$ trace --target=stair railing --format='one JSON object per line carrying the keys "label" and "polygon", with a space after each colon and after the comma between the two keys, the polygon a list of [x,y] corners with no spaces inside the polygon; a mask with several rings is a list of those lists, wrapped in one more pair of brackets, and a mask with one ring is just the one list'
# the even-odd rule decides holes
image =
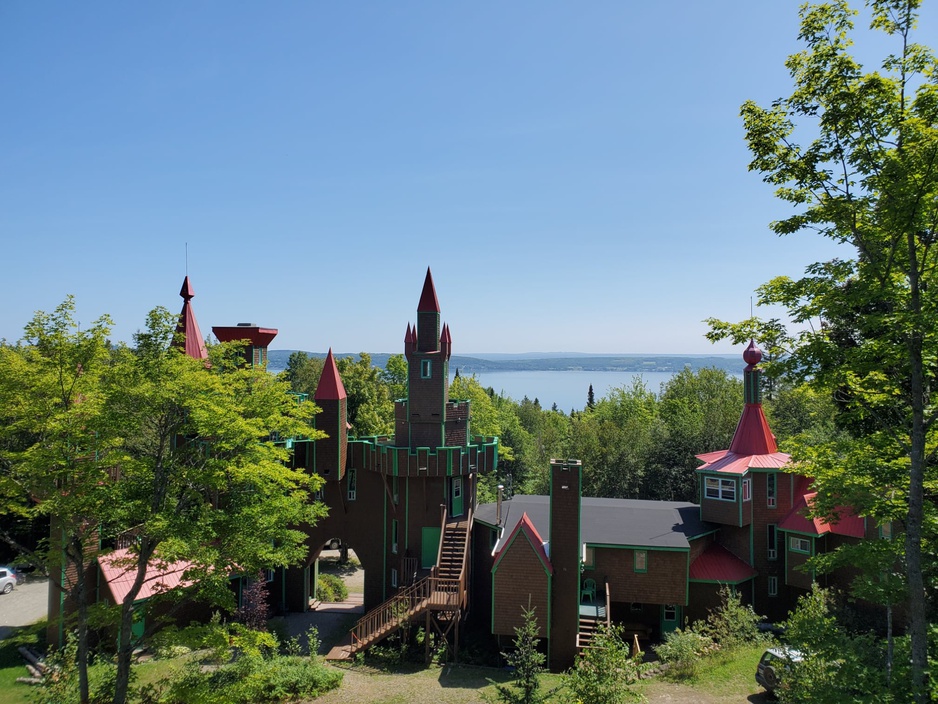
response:
{"label": "stair railing", "polygon": [[425,578],[400,591],[393,597],[371,610],[356,623],[351,632],[353,641],[353,651],[365,646],[377,634],[392,630],[422,611],[429,605],[433,589],[431,579]]}

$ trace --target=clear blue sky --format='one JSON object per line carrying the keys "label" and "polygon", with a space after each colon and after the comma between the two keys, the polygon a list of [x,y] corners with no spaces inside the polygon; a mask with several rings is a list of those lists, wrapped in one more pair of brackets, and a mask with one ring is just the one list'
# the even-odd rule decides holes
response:
{"label": "clear blue sky", "polygon": [[[731,352],[704,340],[704,317],[746,318],[753,289],[776,274],[798,275],[808,263],[831,256],[832,248],[810,234],[777,239],[766,225],[786,212],[757,174],[750,174],[738,109],[748,97],[765,104],[790,90],[783,59],[797,49],[797,1],[582,2],[325,2],[39,2],[9,0],[0,4],[0,231],[2,246],[0,336],[14,341],[35,309],[49,310],[74,293],[83,322],[106,312],[115,318],[114,338],[128,340],[154,305],[179,310],[187,242],[195,310],[202,329],[245,321],[280,328],[274,349],[398,352],[416,307],[426,267],[431,266],[456,353],[547,351],[666,353]],[[924,19],[926,39],[937,24]]]}

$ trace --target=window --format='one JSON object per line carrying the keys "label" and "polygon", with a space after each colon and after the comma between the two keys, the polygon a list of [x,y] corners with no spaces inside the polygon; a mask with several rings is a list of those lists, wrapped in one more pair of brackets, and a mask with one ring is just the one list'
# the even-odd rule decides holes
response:
{"label": "window", "polygon": [[777,495],[776,491],[777,487],[776,483],[777,481],[777,474],[773,472],[767,475],[766,482],[766,502],[767,508],[776,508],[777,502]]}
{"label": "window", "polygon": [[887,540],[891,540],[893,536],[892,525],[890,521],[886,521],[881,525],[879,529],[879,533],[881,538]]}
{"label": "window", "polygon": [[392,476],[392,492],[393,502],[395,505],[399,504],[399,480],[398,476]]}
{"label": "window", "polygon": [[772,597],[776,597],[778,594],[778,578],[775,576],[768,576],[768,596]]}
{"label": "window", "polygon": [[398,570],[392,567],[391,572],[391,585],[394,589],[398,587]]}
{"label": "window", "polygon": [[714,477],[706,477],[705,482],[705,494],[706,498],[729,501],[735,501],[736,493],[736,484],[734,479],[725,479]]}
{"label": "window", "polygon": [[634,553],[634,571],[642,573],[647,572],[647,550],[636,550]]}
{"label": "window", "polygon": [[777,559],[777,526],[774,524],[770,524],[766,526],[767,544],[767,556],[768,560],[773,560]]}
{"label": "window", "polygon": [[745,478],[742,482],[742,500],[745,502],[751,500],[751,478]]}
{"label": "window", "polygon": [[399,525],[398,520],[394,519],[392,521],[392,534],[391,538],[392,542],[391,549],[392,553],[396,554],[398,551],[398,537]]}
{"label": "window", "polygon": [[810,540],[793,536],[790,539],[790,549],[793,551],[803,553],[810,554],[811,550],[811,544]]}
{"label": "window", "polygon": [[585,568],[590,569],[594,568],[595,562],[595,549],[591,547],[584,544],[583,549],[583,564]]}
{"label": "window", "polygon": [[275,573],[273,569],[267,569],[263,570],[265,582],[270,583],[274,581],[274,577]]}
{"label": "window", "polygon": [[421,377],[426,379],[431,377],[431,360],[421,360]]}
{"label": "window", "polygon": [[677,619],[677,606],[672,604],[664,605],[663,613],[663,617],[664,621],[669,622],[675,622]]}
{"label": "window", "polygon": [[356,486],[357,488],[356,475],[357,471],[354,467],[347,470],[347,483],[348,501],[355,501],[357,497],[357,493]]}

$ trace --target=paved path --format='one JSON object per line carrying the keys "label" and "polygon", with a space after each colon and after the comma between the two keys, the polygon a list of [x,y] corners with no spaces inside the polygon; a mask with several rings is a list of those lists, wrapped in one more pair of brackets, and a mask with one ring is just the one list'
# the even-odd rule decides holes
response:
{"label": "paved path", "polygon": [[46,579],[26,575],[26,580],[22,582],[9,594],[0,594],[0,639],[6,638],[15,628],[29,625],[47,616],[49,584]]}

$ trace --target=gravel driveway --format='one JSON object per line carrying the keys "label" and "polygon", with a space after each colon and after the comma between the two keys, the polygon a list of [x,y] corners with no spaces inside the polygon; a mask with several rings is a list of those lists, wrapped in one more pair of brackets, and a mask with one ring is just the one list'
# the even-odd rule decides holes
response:
{"label": "gravel driveway", "polygon": [[48,579],[26,575],[25,581],[20,583],[10,594],[0,594],[0,639],[7,637],[15,628],[28,625],[46,617],[48,605]]}

